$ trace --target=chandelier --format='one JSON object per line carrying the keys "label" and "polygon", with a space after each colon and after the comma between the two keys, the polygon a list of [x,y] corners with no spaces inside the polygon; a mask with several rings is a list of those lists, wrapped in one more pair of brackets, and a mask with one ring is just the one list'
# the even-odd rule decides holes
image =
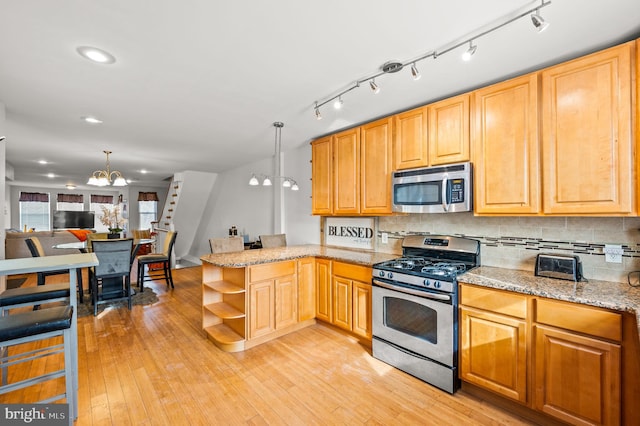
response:
{"label": "chandelier", "polygon": [[[279,179],[283,179],[282,187],[289,188],[293,191],[298,191],[299,188],[296,182],[293,178],[285,176],[261,174],[252,173],[249,183],[250,186],[257,186],[260,184],[259,179],[262,180],[262,186],[273,186],[273,180]],[[275,128],[275,157],[278,164],[277,170],[279,170],[279,163],[281,148],[281,130],[284,125],[282,122],[274,122],[273,125]]]}
{"label": "chandelier", "polygon": [[93,172],[89,179],[87,183],[88,185],[101,186],[106,186],[110,185],[117,186],[126,186],[127,184],[126,180],[119,171],[111,171],[110,166],[109,155],[113,152],[106,150],[102,151],[106,154],[106,170],[98,170]]}

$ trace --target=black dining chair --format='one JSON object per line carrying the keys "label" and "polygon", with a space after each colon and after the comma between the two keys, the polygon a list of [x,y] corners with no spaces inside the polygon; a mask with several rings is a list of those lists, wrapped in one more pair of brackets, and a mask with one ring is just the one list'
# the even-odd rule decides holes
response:
{"label": "black dining chair", "polygon": [[95,240],[92,243],[92,251],[97,257],[99,264],[90,270],[90,276],[92,300],[94,312],[94,316],[97,315],[98,305],[101,303],[127,299],[129,311],[132,306],[130,277],[131,269],[131,255],[133,247],[133,238],[125,238],[127,239]]}
{"label": "black dining chair", "polygon": [[[168,231],[164,241],[163,251],[160,253],[152,253],[138,256],[137,280],[139,289],[142,293],[144,289],[144,282],[159,278],[164,279],[169,287],[174,288],[174,285],[171,270],[171,259],[174,245],[177,235],[177,231]],[[162,264],[162,271],[159,273],[154,273],[148,266],[155,263]]]}
{"label": "black dining chair", "polygon": [[[37,237],[32,237],[25,240],[28,247],[31,253],[32,257],[42,257],[47,256],[41,243]],[[64,274],[68,274],[70,270],[58,270],[54,271],[37,272],[37,285],[45,285],[45,281],[47,276],[59,275]],[[79,302],[83,303],[83,292],[82,272],[80,268],[76,269],[78,288],[78,296]]]}

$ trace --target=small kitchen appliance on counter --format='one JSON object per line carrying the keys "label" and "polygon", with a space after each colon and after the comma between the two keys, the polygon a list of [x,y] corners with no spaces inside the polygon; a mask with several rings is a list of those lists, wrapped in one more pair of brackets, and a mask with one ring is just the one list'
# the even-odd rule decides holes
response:
{"label": "small kitchen appliance on counter", "polygon": [[582,264],[579,256],[575,255],[561,254],[541,253],[537,255],[535,266],[535,276],[554,278],[575,281],[581,281],[582,277]]}
{"label": "small kitchen appliance on counter", "polygon": [[372,292],[372,351],[374,357],[450,393],[455,392],[459,386],[457,366],[458,356],[458,303],[457,276],[480,264],[480,243],[476,240],[452,236],[432,235],[413,235],[403,238],[403,257],[373,265]]}

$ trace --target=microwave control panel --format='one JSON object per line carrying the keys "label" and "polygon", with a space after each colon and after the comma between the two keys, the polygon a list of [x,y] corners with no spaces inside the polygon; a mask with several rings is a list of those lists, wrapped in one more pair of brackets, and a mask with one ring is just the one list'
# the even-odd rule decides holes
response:
{"label": "microwave control panel", "polygon": [[449,179],[447,182],[449,199],[448,202],[452,204],[455,203],[465,203],[464,195],[465,181],[461,177],[457,179]]}

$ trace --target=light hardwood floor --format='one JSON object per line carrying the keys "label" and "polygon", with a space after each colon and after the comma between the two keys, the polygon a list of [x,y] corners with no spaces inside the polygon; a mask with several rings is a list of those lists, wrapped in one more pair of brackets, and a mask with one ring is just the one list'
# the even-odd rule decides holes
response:
{"label": "light hardwood floor", "polygon": [[[96,317],[79,317],[79,416],[76,425],[281,425],[343,424],[394,425],[424,424],[443,425],[523,425],[532,423],[495,407],[464,391],[450,395],[371,357],[370,350],[348,335],[320,323],[241,353],[231,354],[221,351],[205,338],[201,328],[201,306],[200,267],[175,270],[175,290],[170,290],[161,282],[148,284],[159,296],[159,301],[152,305],[107,310]],[[61,378],[58,383],[46,384],[0,397],[0,403],[30,402],[62,391],[64,384]],[[29,367],[12,368],[9,375],[11,381],[29,373],[29,369],[54,368],[61,358],[35,362]],[[35,285],[35,278],[30,276],[26,285]]]}

